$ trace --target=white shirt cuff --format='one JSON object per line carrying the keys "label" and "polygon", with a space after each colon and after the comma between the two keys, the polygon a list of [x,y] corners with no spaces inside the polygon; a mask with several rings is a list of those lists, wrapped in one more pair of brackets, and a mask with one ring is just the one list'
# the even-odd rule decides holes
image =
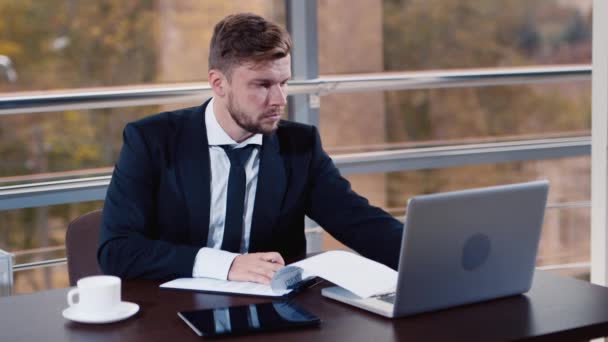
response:
{"label": "white shirt cuff", "polygon": [[233,261],[240,254],[225,251],[223,250],[204,247],[197,252],[193,269],[193,277],[205,277],[223,280],[227,280],[228,274]]}

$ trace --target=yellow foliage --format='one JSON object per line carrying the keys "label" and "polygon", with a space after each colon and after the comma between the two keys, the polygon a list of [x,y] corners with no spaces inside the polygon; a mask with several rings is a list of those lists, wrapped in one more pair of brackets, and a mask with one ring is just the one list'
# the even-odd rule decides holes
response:
{"label": "yellow foliage", "polygon": [[16,58],[21,55],[23,51],[22,47],[18,44],[14,42],[5,40],[0,40],[0,55],[4,55],[8,56],[12,58]]}

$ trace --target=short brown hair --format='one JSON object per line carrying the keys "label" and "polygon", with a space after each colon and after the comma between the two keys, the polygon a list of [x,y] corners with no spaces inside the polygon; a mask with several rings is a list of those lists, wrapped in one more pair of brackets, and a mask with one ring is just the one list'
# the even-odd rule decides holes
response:
{"label": "short brown hair", "polygon": [[283,27],[268,21],[262,17],[251,13],[241,13],[227,16],[216,25],[211,39],[209,57],[209,69],[218,69],[229,78],[232,68],[247,62],[257,63],[279,59],[285,57],[290,53],[292,42],[290,35]]}

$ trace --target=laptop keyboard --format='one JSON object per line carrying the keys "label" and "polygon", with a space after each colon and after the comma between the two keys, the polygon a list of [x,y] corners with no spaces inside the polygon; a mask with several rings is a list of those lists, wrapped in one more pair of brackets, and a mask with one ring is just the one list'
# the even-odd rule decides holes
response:
{"label": "laptop keyboard", "polygon": [[396,292],[392,292],[394,293],[389,293],[377,296],[374,297],[377,299],[386,302],[393,305],[396,297]]}

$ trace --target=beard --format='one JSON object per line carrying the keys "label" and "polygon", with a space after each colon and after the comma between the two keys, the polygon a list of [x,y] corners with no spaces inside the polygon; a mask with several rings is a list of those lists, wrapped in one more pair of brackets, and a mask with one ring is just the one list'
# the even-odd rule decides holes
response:
{"label": "beard", "polygon": [[265,117],[270,116],[276,113],[280,110],[274,109],[268,111],[252,117],[243,111],[233,97],[232,93],[228,93],[228,99],[227,110],[234,121],[239,127],[248,132],[254,134],[269,134],[274,132],[278,127],[278,121],[273,121],[275,122],[265,124],[262,120]]}

